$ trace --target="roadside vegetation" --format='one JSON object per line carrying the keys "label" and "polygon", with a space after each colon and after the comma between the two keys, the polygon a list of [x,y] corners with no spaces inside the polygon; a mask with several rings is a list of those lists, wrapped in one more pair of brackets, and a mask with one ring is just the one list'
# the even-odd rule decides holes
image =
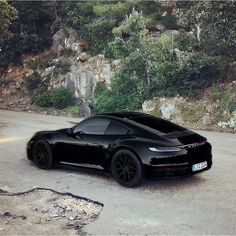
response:
{"label": "roadside vegetation", "polygon": [[[6,70],[10,64],[19,64],[21,56],[27,53],[37,53],[50,46],[55,32],[64,27],[71,27],[76,31],[80,38],[86,42],[86,48],[90,55],[104,54],[106,58],[112,60],[121,59],[122,65],[119,71],[113,75],[111,85],[108,87],[101,83],[98,83],[89,105],[96,112],[140,109],[144,101],[156,97],[170,97],[181,96],[190,100],[195,101],[202,97],[204,91],[211,87],[209,97],[213,102],[220,100],[222,108],[218,115],[226,110],[232,115],[236,109],[236,103],[235,94],[228,94],[220,89],[222,84],[235,80],[236,70],[236,26],[235,21],[236,1],[135,1],[131,0],[125,1],[94,1],[62,2],[58,1],[48,2],[8,2],[0,0],[1,9],[0,30],[2,35],[0,43],[0,67]],[[32,96],[33,102],[40,106],[46,107],[65,108],[73,105],[73,96],[70,92],[63,88],[48,90],[48,81],[43,81],[37,73],[38,69],[46,66],[41,60],[29,66],[36,72],[25,78],[27,88]],[[62,58],[49,65],[55,67],[54,74],[66,74],[70,69],[70,64]],[[77,114],[79,110],[78,106],[67,108]]]}

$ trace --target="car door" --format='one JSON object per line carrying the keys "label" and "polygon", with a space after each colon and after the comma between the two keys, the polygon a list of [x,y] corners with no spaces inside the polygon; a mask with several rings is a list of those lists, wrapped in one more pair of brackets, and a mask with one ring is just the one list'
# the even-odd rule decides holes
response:
{"label": "car door", "polygon": [[102,165],[104,158],[105,152],[103,144],[104,144],[104,134],[110,122],[107,118],[92,118],[80,124],[73,129],[72,140],[68,147],[72,150],[72,157],[71,162],[89,164]]}

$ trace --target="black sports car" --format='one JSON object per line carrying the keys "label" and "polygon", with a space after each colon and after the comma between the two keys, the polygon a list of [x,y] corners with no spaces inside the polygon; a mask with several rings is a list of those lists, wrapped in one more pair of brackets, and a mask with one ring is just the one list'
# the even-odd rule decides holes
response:
{"label": "black sports car", "polygon": [[205,138],[194,132],[170,122],[154,116],[135,112],[121,112],[117,113],[108,113],[92,116],[82,121],[71,128],[52,131],[41,131],[36,133],[27,144],[27,154],[29,159],[34,161],[39,168],[48,169],[58,162],[62,162],[71,163],[93,167],[99,167],[106,171],[110,171],[119,183],[128,187],[132,187],[139,184],[144,176],[155,175],[173,175],[194,174],[209,169],[212,164],[212,155],[211,146]]}

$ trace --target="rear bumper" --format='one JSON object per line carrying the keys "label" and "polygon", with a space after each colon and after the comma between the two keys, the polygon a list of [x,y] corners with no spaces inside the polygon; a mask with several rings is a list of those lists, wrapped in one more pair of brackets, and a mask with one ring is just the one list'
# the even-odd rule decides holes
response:
{"label": "rear bumper", "polygon": [[[192,175],[208,170],[212,167],[212,158],[210,155],[208,158],[202,159],[198,161],[190,162],[178,163],[162,164],[154,166],[146,166],[146,172],[149,174],[147,175],[156,176],[175,176]],[[206,161],[207,163],[207,167],[203,169],[196,171],[192,171],[192,167],[195,163],[196,164]]]}
{"label": "rear bumper", "polygon": [[[191,175],[199,173],[207,170],[211,168],[212,164],[212,148],[209,142],[205,142],[204,144],[196,147],[188,147],[184,148],[181,152],[169,154],[166,154],[166,156],[162,156],[158,155],[154,156],[150,153],[146,160],[145,166],[149,175],[165,176],[186,175]],[[207,167],[198,171],[192,171],[192,166],[195,164],[201,163],[203,162],[207,162]]]}

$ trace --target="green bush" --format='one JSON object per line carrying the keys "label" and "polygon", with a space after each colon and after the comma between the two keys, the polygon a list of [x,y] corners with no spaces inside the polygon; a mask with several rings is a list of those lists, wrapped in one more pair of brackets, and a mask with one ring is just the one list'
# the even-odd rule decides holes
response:
{"label": "green bush", "polygon": [[40,94],[35,95],[33,98],[33,102],[37,105],[41,107],[52,107],[53,105],[52,99],[51,97],[51,93],[47,91],[48,92],[44,92]]}
{"label": "green bush", "polygon": [[214,84],[211,89],[210,93],[209,94],[209,98],[213,101],[215,102],[216,101],[220,99],[221,99],[222,95],[222,92],[220,87],[218,86],[220,85]]}
{"label": "green bush", "polygon": [[72,104],[74,99],[73,94],[67,89],[63,87],[59,87],[61,88],[58,88],[51,90],[51,97],[52,103],[54,108],[61,109],[65,108]]}
{"label": "green bush", "polygon": [[198,42],[196,37],[192,34],[183,30],[179,30],[177,35],[174,39],[174,46],[178,48],[179,50],[186,51],[190,51],[197,50],[199,47],[199,42]]}
{"label": "green bush", "polygon": [[70,106],[67,108],[67,112],[71,114],[72,116],[79,117],[80,115],[80,106],[78,105],[72,105],[74,106]]}
{"label": "green bush", "polygon": [[95,96],[94,108],[96,112],[113,112],[123,110],[129,110],[131,111],[140,108],[142,103],[145,99],[145,97],[139,89],[140,88],[135,89],[134,84],[135,86],[135,81],[130,80],[126,78],[123,74],[116,74],[112,81],[111,88],[112,89],[105,89],[101,94],[96,97]]}
{"label": "green bush", "polygon": [[236,95],[234,95],[234,96],[230,98],[227,105],[228,109],[230,112],[230,113],[234,113],[232,112],[236,111]]}
{"label": "green bush", "polygon": [[126,101],[124,96],[119,96],[119,94],[115,92],[109,90],[105,90],[95,101],[95,105],[94,103],[95,109],[95,110],[97,113],[106,112],[113,112],[125,109],[127,105]]}
{"label": "green bush", "polygon": [[199,96],[202,90],[212,84],[214,79],[218,77],[218,65],[215,58],[202,54],[193,53],[195,54],[177,56],[171,60],[166,60],[153,71],[156,75],[156,79],[153,86],[156,88],[158,94],[162,96],[175,96],[178,94],[182,96],[193,98]]}
{"label": "green bush", "polygon": [[162,17],[162,21],[161,21],[164,26],[169,29],[175,30],[178,29],[177,20],[176,16],[175,16],[172,14],[167,14],[167,15]]}
{"label": "green bush", "polygon": [[96,84],[96,86],[94,92],[94,97],[98,97],[100,95],[106,90],[106,86],[105,83],[98,81]]}
{"label": "green bush", "polygon": [[45,92],[41,94],[34,96],[33,101],[36,104],[42,107],[53,107],[57,109],[63,109],[73,104],[74,98],[73,94],[67,89],[63,87],[59,87],[61,88],[52,89],[51,91]]}

